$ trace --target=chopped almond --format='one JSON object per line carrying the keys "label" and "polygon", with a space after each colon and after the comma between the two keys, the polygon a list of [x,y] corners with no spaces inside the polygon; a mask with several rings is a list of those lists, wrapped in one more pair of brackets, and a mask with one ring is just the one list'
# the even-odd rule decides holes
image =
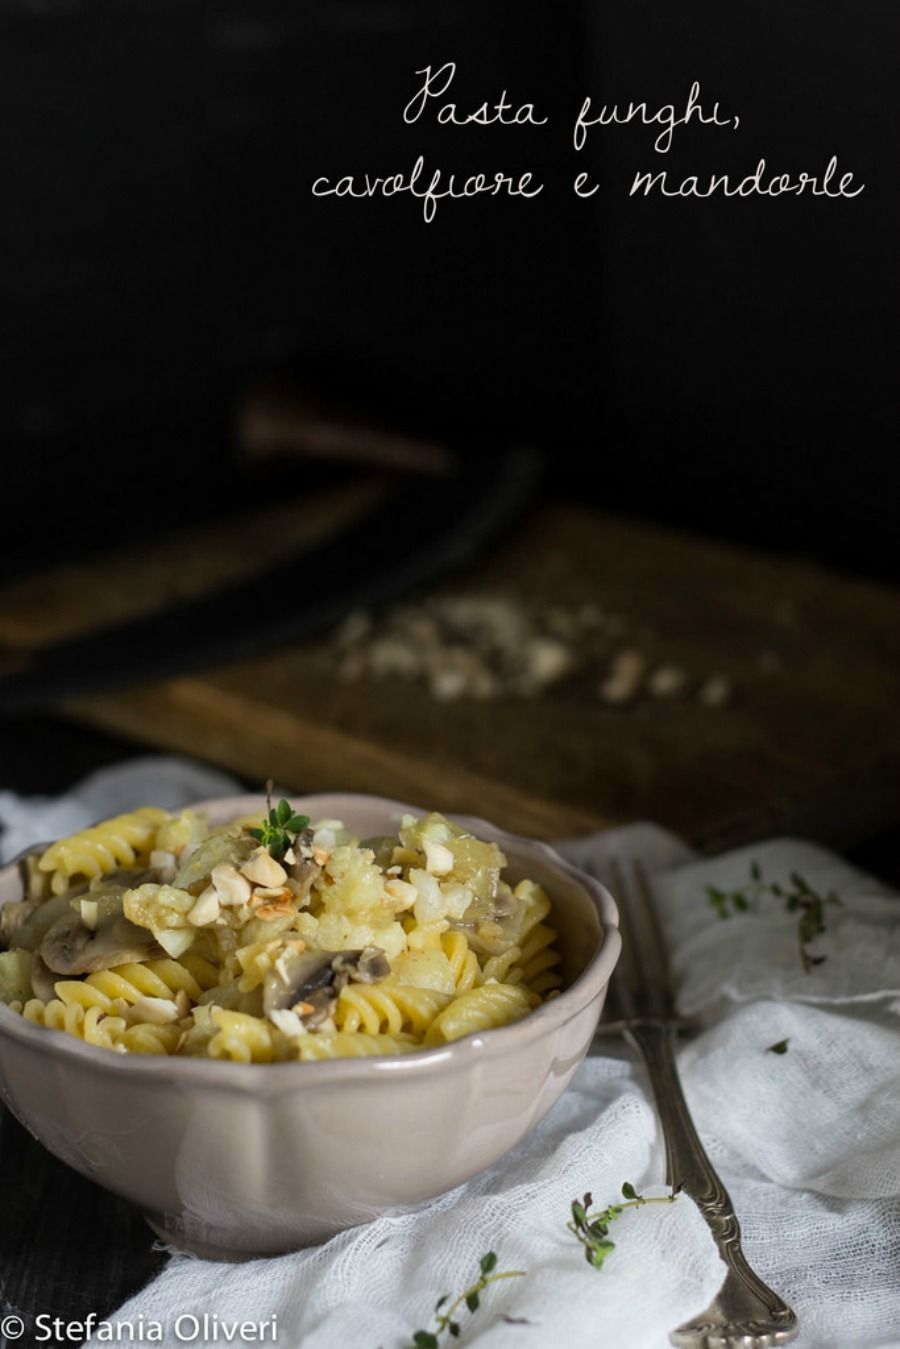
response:
{"label": "chopped almond", "polygon": [[163,1025],[179,1019],[179,1010],[174,1000],[145,996],[133,1004],[132,1013],[136,1021]]}
{"label": "chopped almond", "polygon": [[424,845],[426,864],[426,870],[433,875],[445,875],[452,871],[455,859],[452,852],[445,845],[426,839]]}
{"label": "chopped almond", "polygon": [[80,904],[81,918],[85,927],[92,931],[96,931],[98,920],[98,900],[81,899]]}
{"label": "chopped almond", "polygon": [[392,911],[399,912],[411,908],[416,902],[418,898],[418,891],[414,885],[399,879],[393,879],[386,882],[384,888],[385,894],[389,901]]}
{"label": "chopped almond", "polygon": [[270,888],[283,886],[287,878],[287,873],[278,861],[272,857],[266,848],[260,848],[255,851],[244,865],[240,868],[241,874],[255,885]]}
{"label": "chopped almond", "polygon": [[287,886],[273,887],[265,887],[259,886],[254,891],[250,903],[253,908],[261,903],[280,902],[290,902],[293,898],[292,892]]}
{"label": "chopped almond", "polygon": [[282,1033],[289,1037],[296,1037],[306,1034],[306,1030],[299,1016],[293,1010],[285,1009],[275,1009],[268,1014],[271,1021]]}
{"label": "chopped almond", "polygon": [[199,897],[187,916],[188,922],[196,927],[204,926],[214,922],[220,917],[220,903],[217,891],[213,886],[208,886]]}
{"label": "chopped almond", "polygon": [[213,868],[211,874],[211,880],[219,899],[221,905],[227,907],[238,907],[248,902],[251,894],[251,885],[249,880],[238,872],[236,868],[230,863],[220,863]]}
{"label": "chopped almond", "polygon": [[293,905],[289,902],[273,902],[263,904],[255,908],[255,916],[265,921],[270,921],[276,918],[290,916],[294,913]]}

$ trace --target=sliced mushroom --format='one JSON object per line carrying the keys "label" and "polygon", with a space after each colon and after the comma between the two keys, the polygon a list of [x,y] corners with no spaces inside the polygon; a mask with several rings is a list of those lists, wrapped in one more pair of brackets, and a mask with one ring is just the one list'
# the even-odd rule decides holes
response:
{"label": "sliced mushroom", "polygon": [[306,1028],[314,1027],[333,1013],[339,992],[351,981],[369,983],[385,978],[390,972],[390,965],[383,951],[376,947],[367,947],[361,950],[298,952],[288,949],[280,958],[275,968],[267,973],[264,985],[263,1004],[266,1015],[285,1009],[296,1011]]}
{"label": "sliced mushroom", "polygon": [[26,921],[40,905],[40,899],[24,899],[26,900],[8,902],[0,908],[0,948],[10,948],[13,944],[13,938]]}
{"label": "sliced mushroom", "polygon": [[55,996],[55,985],[57,977],[48,968],[38,953],[32,957],[30,968],[30,979],[34,996],[45,1002],[52,1000]]}
{"label": "sliced mushroom", "polygon": [[38,953],[49,970],[61,975],[80,975],[111,968],[120,964],[162,957],[166,954],[149,931],[130,922],[121,910],[124,887],[114,886],[106,890],[93,892],[92,899],[97,902],[96,924],[92,927],[85,924],[77,905],[55,921],[43,937]]}
{"label": "sliced mushroom", "polygon": [[15,946],[33,951],[38,949],[45,934],[53,923],[63,915],[70,911],[71,896],[67,894],[49,899],[38,903],[36,907],[27,914],[15,932]]}
{"label": "sliced mushroom", "polygon": [[489,899],[476,898],[468,907],[460,920],[451,922],[451,927],[465,931],[470,947],[479,954],[491,956],[501,954],[515,944],[516,934],[509,921],[517,909],[516,895],[506,882],[501,881],[494,896]]}
{"label": "sliced mushroom", "polygon": [[[152,867],[139,870],[118,869],[105,875],[98,885],[88,886],[88,890],[100,889],[104,890],[113,885],[119,885],[130,888],[135,888],[145,883],[158,880],[157,869]],[[70,899],[74,892],[69,892]]]}
{"label": "sliced mushroom", "polygon": [[272,1010],[289,1009],[300,1003],[309,1002],[313,994],[326,990],[330,1000],[335,973],[332,963],[336,953],[324,951],[309,952],[305,951],[299,953],[288,948],[280,958],[276,967],[266,974],[264,985],[263,1005],[267,1016]]}
{"label": "sliced mushroom", "polygon": [[216,832],[201,842],[177,871],[172,883],[177,888],[189,890],[195,894],[194,886],[205,888],[214,867],[222,863],[230,863],[238,867],[259,847],[255,839],[245,834],[234,835],[229,832]]}
{"label": "sliced mushroom", "polygon": [[303,858],[291,867],[289,879],[293,882],[291,889],[294,897],[298,904],[302,905],[308,900],[310,892],[315,881],[322,873],[322,867],[311,859]]}
{"label": "sliced mushroom", "polygon": [[339,953],[333,963],[336,973],[336,981],[341,988],[348,982],[371,983],[377,982],[387,977],[390,973],[390,964],[383,950],[375,946],[369,946],[360,951],[351,951]]}

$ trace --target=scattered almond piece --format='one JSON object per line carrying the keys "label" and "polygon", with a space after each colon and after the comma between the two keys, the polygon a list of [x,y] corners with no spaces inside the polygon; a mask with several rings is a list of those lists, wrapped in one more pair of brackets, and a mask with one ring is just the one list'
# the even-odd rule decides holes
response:
{"label": "scattered almond piece", "polygon": [[216,888],[209,885],[201,894],[187,916],[187,921],[195,927],[205,926],[216,921],[220,914],[220,903]]}
{"label": "scattered almond piece", "polygon": [[288,889],[277,891],[271,891],[257,890],[251,900],[251,906],[254,910],[256,916],[264,921],[270,921],[278,917],[291,916],[296,912],[293,902],[293,897]]}
{"label": "scattered almond piece", "polygon": [[251,894],[251,885],[249,880],[244,876],[230,863],[221,863],[212,868],[211,880],[220,904],[225,907],[238,907],[248,902]]}
{"label": "scattered almond piece", "polygon": [[193,928],[174,928],[155,932],[156,939],[171,958],[177,959],[192,945],[195,935]]}
{"label": "scattered almond piece", "polygon": [[136,1021],[162,1025],[179,1019],[180,1013],[174,1000],[145,996],[133,1004],[132,1013]]}
{"label": "scattered almond piece", "polygon": [[285,885],[270,888],[261,886],[255,888],[251,900],[251,906],[255,907],[261,903],[278,902],[289,902],[293,899],[292,891]]}
{"label": "scattered almond piece", "polygon": [[278,861],[264,848],[260,848],[255,851],[244,865],[240,868],[241,874],[254,884],[271,889],[283,886],[287,878],[287,873]]}
{"label": "scattered almond piece", "polygon": [[284,1009],[275,1009],[268,1013],[269,1018],[276,1028],[288,1037],[295,1038],[307,1033],[302,1021],[294,1010]]}
{"label": "scattered almond piece", "polygon": [[645,657],[638,651],[626,648],[618,653],[611,661],[607,677],[599,686],[598,693],[602,700],[611,705],[623,705],[633,700],[639,692],[647,664]]}
{"label": "scattered almond piece", "polygon": [[434,875],[446,875],[452,870],[455,862],[454,856],[450,849],[443,844],[426,839],[424,845],[426,870]]}
{"label": "scattered almond piece", "polygon": [[703,705],[709,707],[721,707],[727,705],[732,699],[733,689],[729,680],[722,676],[713,676],[706,680],[699,690],[698,698]]}
{"label": "scattered almond piece", "polygon": [[97,900],[82,899],[80,903],[81,918],[85,927],[92,931],[96,930],[98,922],[98,904]]}
{"label": "scattered almond piece", "polygon": [[396,912],[400,912],[413,906],[418,898],[418,891],[413,884],[398,879],[393,879],[386,882],[384,888],[385,894],[391,902],[391,907]]}
{"label": "scattered almond piece", "polygon": [[660,665],[650,676],[647,682],[647,688],[652,697],[661,699],[674,698],[684,692],[687,684],[687,676],[684,670],[674,665]]}

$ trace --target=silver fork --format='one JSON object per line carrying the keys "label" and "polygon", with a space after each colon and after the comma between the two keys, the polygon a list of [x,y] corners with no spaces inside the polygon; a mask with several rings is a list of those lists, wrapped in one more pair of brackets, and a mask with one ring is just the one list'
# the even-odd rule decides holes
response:
{"label": "silver fork", "polygon": [[684,1024],[676,1016],[673,989],[665,946],[646,875],[639,865],[614,862],[611,867],[611,889],[620,909],[623,951],[610,991],[620,1029],[645,1062],[654,1092],[665,1144],[668,1184],[692,1197],[709,1226],[728,1272],[717,1297],[706,1311],[670,1333],[670,1342],[685,1349],[764,1349],[789,1342],[798,1333],[795,1312],[754,1273],[742,1251],[740,1227],[731,1200],[704,1149],[692,1121],[678,1077],[674,1053],[675,1037]]}

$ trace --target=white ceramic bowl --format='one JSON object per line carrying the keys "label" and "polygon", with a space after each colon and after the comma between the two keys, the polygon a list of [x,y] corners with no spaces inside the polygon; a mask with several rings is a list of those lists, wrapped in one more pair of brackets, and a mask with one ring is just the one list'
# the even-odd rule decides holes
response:
{"label": "white ceramic bowl", "polygon": [[[511,880],[527,876],[543,884],[552,897],[566,983],[563,993],[513,1025],[403,1056],[255,1065],[200,1059],[118,1055],[32,1024],[0,1004],[0,1097],[22,1124],[54,1154],[89,1178],[136,1203],[164,1240],[210,1258],[236,1259],[275,1254],[324,1240],[338,1231],[441,1194],[493,1163],[537,1124],[561,1095],[590,1044],[621,947],[616,906],[602,885],[570,866],[545,844],[507,834],[482,820],[455,817],[481,837],[496,840],[507,855]],[[375,796],[330,794],[293,799],[294,808],[314,818],[340,818],[360,837],[396,832],[403,814],[422,810]],[[214,824],[263,809],[259,796],[238,796],[200,804]],[[0,904],[21,898],[20,870],[12,865],[0,870]]]}

